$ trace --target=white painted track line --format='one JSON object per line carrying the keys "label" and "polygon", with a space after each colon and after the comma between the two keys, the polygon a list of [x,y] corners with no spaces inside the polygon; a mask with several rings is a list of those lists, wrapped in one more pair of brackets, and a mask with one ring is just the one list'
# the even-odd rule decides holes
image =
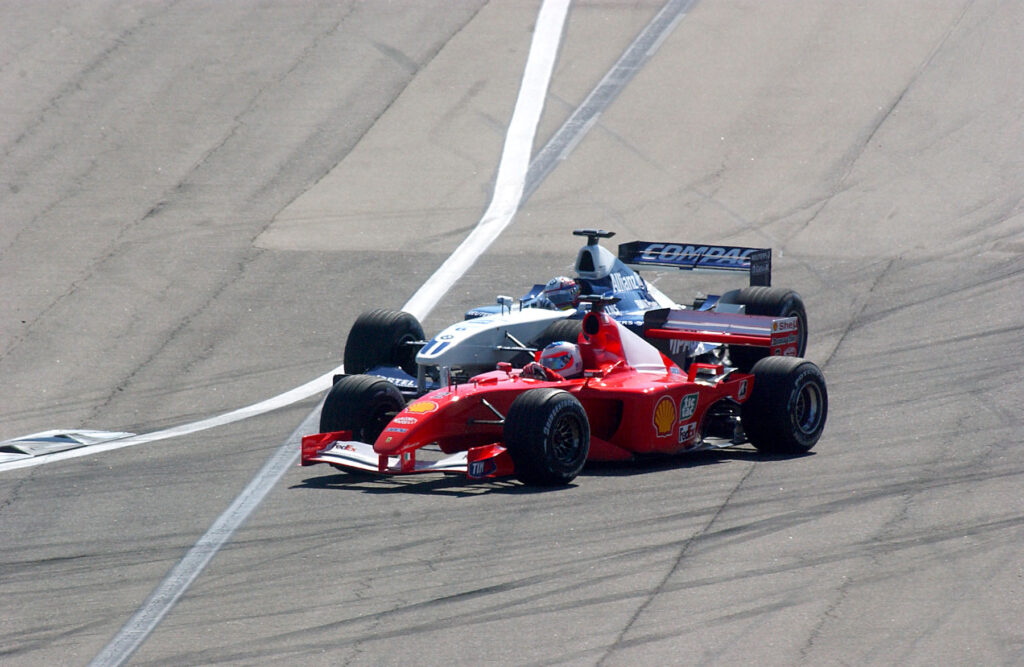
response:
{"label": "white painted track line", "polygon": [[[539,14],[519,95],[502,154],[494,196],[484,216],[466,240],[406,305],[405,309],[423,318],[509,223],[518,206],[529,165],[529,155],[559,46],[570,0],[545,0]],[[141,607],[90,664],[98,666],[121,665],[136,651],[212,559],[284,474],[298,460],[300,436],[312,428],[319,408],[311,413],[273,456],[248,486],[150,595]],[[331,372],[295,390],[252,406],[202,422],[143,436],[136,436],[104,445],[108,449],[160,439],[154,436],[170,437],[240,420],[267,410],[268,403],[280,407],[330,387]],[[472,253],[471,258],[451,264],[452,258]]]}
{"label": "white painted track line", "polygon": [[505,140],[492,199],[481,220],[463,242],[407,302],[402,309],[422,320],[434,308],[443,296],[465,273],[510,223],[520,205],[530,164],[532,147],[562,35],[570,0],[546,0],[540,10],[517,101]]}

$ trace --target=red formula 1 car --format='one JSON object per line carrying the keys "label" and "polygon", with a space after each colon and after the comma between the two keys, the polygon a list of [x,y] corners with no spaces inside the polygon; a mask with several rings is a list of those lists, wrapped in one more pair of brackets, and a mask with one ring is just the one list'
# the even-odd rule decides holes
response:
{"label": "red formula 1 car", "polygon": [[812,449],[822,433],[828,411],[825,379],[816,364],[794,356],[799,324],[794,317],[755,316],[667,309],[648,313],[644,329],[645,338],[712,342],[768,347],[772,353],[747,373],[719,364],[692,364],[686,373],[644,339],[602,312],[605,298],[594,297],[592,311],[585,316],[578,344],[584,370],[582,377],[567,379],[537,362],[515,370],[507,362],[466,382],[433,391],[406,405],[396,386],[378,377],[355,375],[341,377],[324,401],[320,433],[302,438],[301,466],[326,463],[342,469],[388,474],[461,473],[475,479],[514,475],[527,485],[566,485],[578,475],[586,461],[616,461],[657,454],[675,454],[750,443],[763,453],[801,453]]}

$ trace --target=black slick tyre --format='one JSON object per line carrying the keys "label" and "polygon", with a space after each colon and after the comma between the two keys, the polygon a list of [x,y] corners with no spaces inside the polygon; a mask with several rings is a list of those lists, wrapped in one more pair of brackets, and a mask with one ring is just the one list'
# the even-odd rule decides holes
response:
{"label": "black slick tyre", "polygon": [[516,477],[526,485],[555,486],[569,484],[579,473],[585,464],[589,450],[590,436],[589,422],[583,407],[573,395],[557,388],[543,388],[525,391],[513,401],[504,424],[504,443],[514,463]]}
{"label": "black slick tyre", "polygon": [[541,349],[554,342],[567,342],[576,343],[582,328],[582,320],[574,319],[563,319],[551,323],[540,335],[533,343],[533,347]]}
{"label": "black slick tyre", "polygon": [[347,338],[344,353],[344,362],[345,372],[351,374],[363,373],[378,366],[388,366],[401,367],[407,374],[415,376],[417,371],[415,358],[418,350],[416,346],[408,343],[424,340],[424,334],[421,324],[414,316],[403,311],[378,309],[361,314],[354,323]]}
{"label": "black slick tyre", "polygon": [[370,444],[374,443],[380,434],[396,413],[403,409],[404,401],[400,391],[395,385],[382,378],[362,375],[344,375],[336,382],[326,397],[322,408],[320,420],[320,432],[351,431],[353,440]]}
{"label": "black slick tyre", "polygon": [[[805,354],[808,337],[808,326],[806,310],[800,295],[792,289],[774,287],[753,286],[744,288],[730,298],[728,302],[744,305],[746,314],[780,317],[796,317],[799,322],[799,338],[796,356],[801,357]],[[766,348],[739,346],[730,346],[729,351],[732,364],[739,369],[746,372],[753,367],[756,362],[768,356],[769,352]]]}
{"label": "black slick tyre", "polygon": [[824,376],[814,363],[804,359],[792,357],[768,357],[756,363],[753,369],[754,381],[751,395],[741,408],[742,425],[748,439],[760,452],[770,454],[800,454],[809,451],[819,440],[827,419],[828,397]]}

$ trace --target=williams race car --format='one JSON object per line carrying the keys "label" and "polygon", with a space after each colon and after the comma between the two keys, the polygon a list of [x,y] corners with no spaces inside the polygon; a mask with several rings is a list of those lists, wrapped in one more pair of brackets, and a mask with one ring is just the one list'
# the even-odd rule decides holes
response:
{"label": "williams race car", "polygon": [[502,361],[494,371],[478,375],[464,383],[447,385],[406,404],[397,388],[386,379],[365,375],[343,375],[326,398],[321,414],[321,433],[302,438],[301,466],[326,463],[341,469],[396,475],[437,472],[465,474],[474,480],[511,475],[530,485],[564,485],[575,479],[587,461],[621,461],[654,454],[675,454],[750,443],[764,453],[803,453],[815,446],[825,425],[828,403],[824,376],[814,363],[795,356],[797,321],[794,317],[753,316],[675,309],[654,310],[645,317],[644,334],[656,340],[711,341],[761,347],[768,353],[747,374],[721,364],[693,363],[686,372],[649,343],[601,310],[615,299],[593,296],[576,343],[555,343],[520,370]]}
{"label": "williams race car", "polygon": [[[361,314],[352,326],[344,349],[344,369],[347,374],[368,374],[387,379],[396,385],[407,399],[494,368],[498,362],[508,362],[518,367],[531,360],[535,352],[551,342],[576,340],[589,305],[578,301],[580,293],[616,298],[616,303],[606,306],[605,312],[636,333],[642,332],[645,313],[669,307],[696,311],[797,318],[797,357],[805,353],[807,338],[807,314],[800,296],[794,290],[771,287],[771,249],[633,241],[619,246],[618,256],[598,244],[600,239],[614,237],[614,232],[584,229],[572,232],[588,241],[578,252],[575,264],[576,277],[557,277],[545,285],[537,284],[517,302],[511,297],[499,296],[495,305],[478,307],[467,312],[464,321],[451,325],[427,341],[421,324],[410,313],[379,309]],[[687,305],[677,304],[634,270],[647,267],[656,270],[679,270],[695,272],[737,272],[749,274],[749,286],[722,294],[704,296]],[[768,353],[762,348],[702,341],[658,340],[654,344],[684,370],[694,361],[725,361],[730,365],[746,371]]]}

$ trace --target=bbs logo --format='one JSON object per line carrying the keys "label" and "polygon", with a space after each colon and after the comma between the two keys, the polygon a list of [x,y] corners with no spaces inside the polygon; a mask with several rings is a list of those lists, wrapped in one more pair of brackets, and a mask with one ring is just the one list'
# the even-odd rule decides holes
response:
{"label": "bbs logo", "polygon": [[679,409],[679,421],[682,422],[690,419],[695,414],[699,397],[699,393],[692,393],[682,397],[680,400]]}

